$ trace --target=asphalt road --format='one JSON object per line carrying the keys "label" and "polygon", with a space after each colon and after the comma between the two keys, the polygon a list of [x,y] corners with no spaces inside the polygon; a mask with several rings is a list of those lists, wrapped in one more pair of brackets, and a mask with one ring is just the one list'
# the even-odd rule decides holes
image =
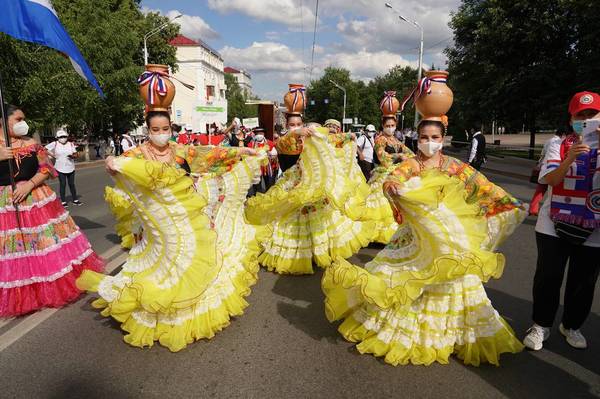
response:
{"label": "asphalt road", "polygon": [[[250,305],[243,316],[233,320],[230,326],[209,341],[196,342],[175,355],[159,345],[143,350],[126,345],[117,324],[101,317],[90,306],[90,295],[59,311],[47,310],[22,318],[0,322],[0,398],[163,398],[168,397],[289,398],[425,397],[464,398],[575,398],[600,397],[600,291],[596,297],[592,313],[583,329],[590,346],[588,350],[578,351],[570,348],[555,328],[543,351],[502,356],[500,366],[467,367],[455,358],[447,365],[393,367],[369,355],[361,355],[336,332],[336,325],[328,323],[324,315],[319,273],[307,277],[279,276],[262,270],[257,284],[248,298]],[[529,218],[501,248],[508,258],[504,277],[487,285],[487,291],[497,310],[505,316],[520,337],[530,323],[531,287],[536,257],[534,234],[534,219]],[[98,253],[108,254],[112,267],[118,266],[125,255],[114,245],[119,241],[113,231],[113,221],[102,199],[103,187],[111,182],[100,167],[77,171],[77,186],[86,205],[71,209],[75,220],[86,232]],[[534,187],[521,179],[489,173],[490,178],[521,199],[528,200]],[[366,263],[379,249],[367,248],[352,259],[355,263]]]}

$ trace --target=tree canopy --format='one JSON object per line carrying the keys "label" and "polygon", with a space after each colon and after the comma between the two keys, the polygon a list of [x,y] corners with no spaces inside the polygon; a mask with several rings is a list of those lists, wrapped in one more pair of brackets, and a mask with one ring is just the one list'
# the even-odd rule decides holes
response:
{"label": "tree canopy", "polygon": [[[416,86],[417,70],[409,67],[394,66],[385,75],[376,77],[367,83],[360,80],[353,80],[348,70],[342,68],[330,67],[326,68],[322,77],[311,82],[307,89],[308,105],[306,113],[309,120],[322,122],[331,117],[341,121],[343,114],[343,92],[330,81],[332,81],[345,88],[347,97],[346,114],[347,119],[357,117],[360,123],[379,125],[381,117],[379,105],[385,91],[396,91],[399,101]],[[404,126],[412,126],[414,119],[414,109],[409,102],[404,112]]]}
{"label": "tree canopy", "polygon": [[[93,88],[74,71],[69,61],[54,50],[41,46],[18,41],[4,34],[0,34],[0,52],[3,58],[0,69],[3,79],[6,101],[23,107],[34,127],[41,129],[66,125],[73,134],[106,134],[111,128],[116,132],[131,128],[134,123],[141,120],[143,112],[143,102],[139,97],[136,79],[143,70],[143,37],[146,32],[169,20],[155,13],[142,14],[138,0],[53,0],[53,5],[63,24],[84,56],[106,95],[106,99],[101,99]],[[175,49],[167,42],[178,34],[179,26],[171,23],[166,29],[152,38],[148,42],[151,63],[161,63],[176,67]]]}
{"label": "tree canopy", "polygon": [[258,116],[258,107],[255,105],[246,105],[246,101],[250,99],[256,99],[251,96],[247,96],[238,83],[236,78],[233,74],[227,73],[225,75],[225,83],[227,87],[226,97],[228,104],[228,121],[232,121],[234,117],[245,118],[255,117]]}
{"label": "tree canopy", "polygon": [[450,24],[454,34],[454,46],[446,50],[449,60],[450,84],[455,93],[455,103],[452,114],[464,127],[483,124],[496,120],[513,131],[520,130],[523,125],[533,133],[539,128],[553,128],[566,121],[568,101],[576,91],[600,89],[600,81],[597,77],[600,66],[600,54],[597,50],[597,17],[600,13],[600,2],[581,0],[463,0],[458,10],[452,17]]}

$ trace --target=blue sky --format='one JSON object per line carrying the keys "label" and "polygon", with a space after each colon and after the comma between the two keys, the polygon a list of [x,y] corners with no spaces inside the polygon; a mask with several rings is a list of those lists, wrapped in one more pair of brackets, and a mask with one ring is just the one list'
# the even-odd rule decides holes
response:
{"label": "blue sky", "polygon": [[[261,98],[276,100],[282,96],[290,82],[309,83],[311,66],[313,78],[317,78],[326,66],[337,66],[349,69],[354,78],[368,80],[382,74],[395,65],[417,65],[419,32],[415,27],[399,20],[398,15],[384,6],[384,0],[320,0],[315,53],[315,60],[311,65],[311,57],[316,0],[157,0],[143,0],[141,6],[173,16],[179,12],[185,16],[177,20],[186,36],[202,39],[221,53],[225,60],[226,65],[247,70],[252,74],[254,90]],[[442,52],[445,46],[451,44],[451,33],[447,25],[451,12],[458,7],[459,0],[394,0],[392,5],[407,18],[417,20],[423,26],[425,34],[424,64],[444,65],[445,57]]]}

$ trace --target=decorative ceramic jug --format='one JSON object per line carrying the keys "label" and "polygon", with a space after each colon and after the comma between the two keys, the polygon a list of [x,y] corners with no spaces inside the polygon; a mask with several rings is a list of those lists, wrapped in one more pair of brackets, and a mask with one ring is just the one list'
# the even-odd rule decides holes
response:
{"label": "decorative ceramic jug", "polygon": [[138,79],[138,83],[140,87],[140,94],[147,106],[147,111],[168,111],[173,101],[176,90],[174,83],[170,79],[167,65],[152,64],[148,64],[145,71]]}
{"label": "decorative ceramic jug", "polygon": [[396,117],[396,115],[400,106],[399,102],[395,96],[397,91],[387,91],[384,93],[384,97],[380,103],[380,108],[384,117]]}
{"label": "decorative ceramic jug", "polygon": [[289,90],[284,97],[284,102],[289,114],[297,114],[299,115],[303,114],[306,107],[306,103],[307,101],[305,92],[306,90],[304,85],[300,84],[289,84]]}
{"label": "decorative ceramic jug", "polygon": [[422,115],[423,119],[427,119],[433,117],[440,117],[448,112],[452,105],[453,101],[453,92],[447,85],[448,71],[427,71],[425,77],[418,84],[415,104],[418,112]]}

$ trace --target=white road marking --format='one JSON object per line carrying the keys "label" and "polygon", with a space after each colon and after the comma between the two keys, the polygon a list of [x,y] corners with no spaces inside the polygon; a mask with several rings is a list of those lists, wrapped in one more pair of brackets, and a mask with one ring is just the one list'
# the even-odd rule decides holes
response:
{"label": "white road marking", "polygon": [[9,318],[0,320],[0,329],[4,326],[12,322],[12,321],[16,319],[13,317]]}
{"label": "white road marking", "polygon": [[[0,335],[0,353],[6,349],[11,345],[23,337],[29,332],[56,313],[59,309],[51,309],[47,308],[22,318],[22,320],[12,328]],[[122,251],[121,247],[117,245],[106,251],[100,256],[107,260],[119,252],[122,252],[121,254],[107,264],[104,272],[107,274],[113,271],[127,260],[128,253]],[[16,320],[14,318],[10,318],[2,321],[0,327]]]}

